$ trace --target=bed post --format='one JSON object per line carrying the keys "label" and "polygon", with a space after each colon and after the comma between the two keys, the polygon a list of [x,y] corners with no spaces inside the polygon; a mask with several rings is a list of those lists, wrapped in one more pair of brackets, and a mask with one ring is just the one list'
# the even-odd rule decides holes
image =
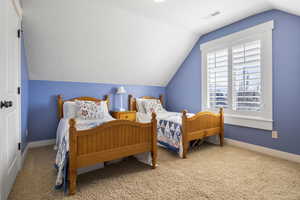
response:
{"label": "bed post", "polygon": [[152,155],[152,169],[155,169],[156,168],[157,158],[157,122],[156,115],[153,111],[152,116],[152,121],[151,119],[152,127],[152,153],[151,151]]}
{"label": "bed post", "polygon": [[220,108],[220,132],[219,136],[220,140],[220,146],[223,146],[224,144],[224,109],[222,108]]}
{"label": "bed post", "polygon": [[69,124],[70,128],[69,129],[69,172],[68,170],[69,176],[69,194],[71,195],[75,194],[76,190],[77,172],[77,137],[75,125],[76,123],[74,119],[70,119]]}
{"label": "bed post", "polygon": [[164,105],[163,99],[164,101],[162,93],[160,96],[159,94],[159,98],[162,105]]}
{"label": "bed post", "polygon": [[183,110],[182,113],[182,136],[183,152],[183,158],[186,158],[186,155],[188,151],[189,145],[187,134],[187,128],[186,130],[187,124],[187,110]]}
{"label": "bed post", "polygon": [[128,109],[129,111],[133,111],[133,95],[129,94],[128,97]]}
{"label": "bed post", "polygon": [[58,109],[57,107],[58,111],[57,110],[58,113],[58,117],[59,119],[63,118],[63,102],[62,95],[58,95],[57,97],[58,105]]}
{"label": "bed post", "polygon": [[110,108],[110,96],[109,95],[105,95],[105,100],[107,103],[108,111]]}

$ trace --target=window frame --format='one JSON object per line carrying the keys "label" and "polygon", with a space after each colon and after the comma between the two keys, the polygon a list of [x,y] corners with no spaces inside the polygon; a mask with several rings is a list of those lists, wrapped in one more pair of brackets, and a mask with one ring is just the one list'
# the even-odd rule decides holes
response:
{"label": "window frame", "polygon": [[[202,80],[202,110],[207,110],[217,112],[217,109],[209,109],[208,92],[208,83],[207,54],[216,51],[228,48],[228,75],[229,73],[228,82],[228,108],[225,108],[225,123],[227,124],[250,127],[267,130],[273,130],[273,122],[272,85],[272,37],[274,26],[274,21],[272,20],[232,34],[208,42],[200,45],[202,62],[201,74]],[[261,40],[261,92],[261,97],[262,109],[259,111],[236,111],[232,109],[232,47],[254,41],[256,40]]]}

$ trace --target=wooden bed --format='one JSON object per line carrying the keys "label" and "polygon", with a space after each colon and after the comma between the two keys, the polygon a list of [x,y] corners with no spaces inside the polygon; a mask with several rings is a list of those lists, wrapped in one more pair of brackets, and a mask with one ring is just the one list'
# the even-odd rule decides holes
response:
{"label": "wooden bed", "polygon": [[[69,176],[69,194],[75,194],[76,190],[77,169],[94,165],[98,163],[109,161],[145,152],[151,152],[152,156],[152,168],[156,168],[157,152],[157,126],[156,115],[153,113],[151,123],[146,123],[146,124],[124,120],[115,120],[91,129],[80,131],[76,131],[76,123],[75,119],[70,119],[69,124],[70,125],[69,132],[69,170],[68,168]],[[109,100],[108,96],[103,100],[90,97],[80,97],[67,100],[63,100],[61,94],[58,97],[58,115],[60,120],[63,116],[63,105],[65,101],[71,101],[80,100],[100,102],[101,101],[106,101],[109,105]]]}
{"label": "wooden bed", "polygon": [[[183,144],[183,158],[187,158],[186,157],[189,147],[189,142],[194,140],[201,139],[209,136],[218,135],[220,140],[220,146],[223,146],[224,142],[224,115],[223,108],[220,108],[219,114],[214,113],[205,111],[206,112],[199,112],[195,114],[195,116],[188,118],[187,115],[187,110],[182,111],[183,115],[182,116],[182,124],[181,128]],[[131,95],[129,95],[129,110],[133,111],[137,111],[136,99]],[[159,98],[148,96],[139,97],[142,99],[156,99],[160,100],[163,106],[163,95],[160,95]]]}

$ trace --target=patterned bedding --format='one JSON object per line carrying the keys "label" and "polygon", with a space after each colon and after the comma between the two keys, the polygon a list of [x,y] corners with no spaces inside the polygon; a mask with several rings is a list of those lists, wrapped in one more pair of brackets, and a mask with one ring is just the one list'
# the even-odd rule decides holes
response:
{"label": "patterned bedding", "polygon": [[[157,113],[157,133],[158,145],[173,151],[179,154],[181,158],[183,153],[182,136],[181,132],[182,118],[182,113],[173,112],[169,112],[165,111],[167,112],[161,112]],[[137,114],[137,118],[139,122],[146,123],[150,121],[151,121],[151,115],[144,113],[138,112]],[[188,117],[190,117],[194,115],[195,114],[189,113],[188,112]]]}
{"label": "patterned bedding", "polygon": [[158,144],[161,146],[171,150],[179,154],[180,157],[182,157],[183,150],[181,129],[181,125],[182,124],[171,121],[161,119],[159,120],[158,121],[157,129],[157,134]]}

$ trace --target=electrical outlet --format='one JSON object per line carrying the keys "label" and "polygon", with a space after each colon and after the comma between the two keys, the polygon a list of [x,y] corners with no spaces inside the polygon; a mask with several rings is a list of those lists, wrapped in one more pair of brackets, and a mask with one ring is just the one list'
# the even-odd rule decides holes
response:
{"label": "electrical outlet", "polygon": [[277,139],[278,137],[278,132],[276,131],[272,131],[272,138]]}

